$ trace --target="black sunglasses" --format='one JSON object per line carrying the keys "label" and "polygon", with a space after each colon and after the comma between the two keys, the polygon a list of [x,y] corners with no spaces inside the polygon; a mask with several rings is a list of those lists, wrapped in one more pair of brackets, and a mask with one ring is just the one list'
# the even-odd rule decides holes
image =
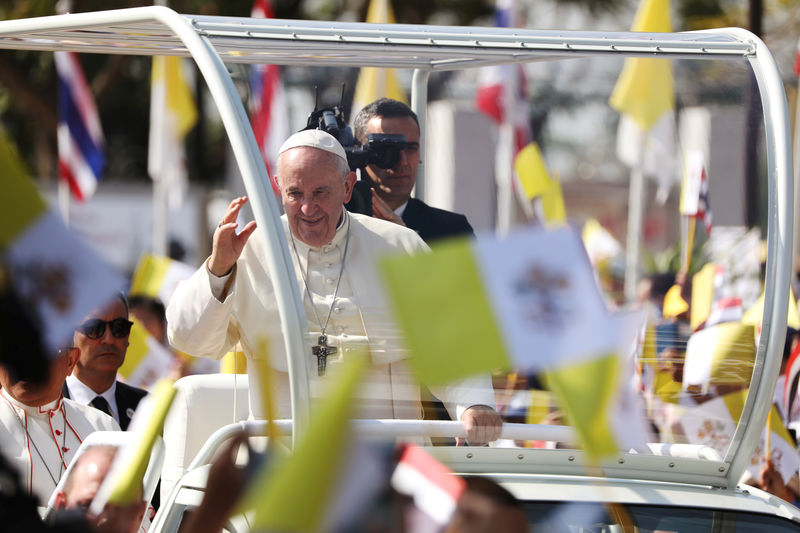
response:
{"label": "black sunglasses", "polygon": [[133,322],[123,318],[117,318],[110,321],[106,321],[98,319],[92,319],[88,320],[79,326],[78,330],[82,332],[87,337],[94,340],[101,338],[105,333],[106,329],[106,325],[108,325],[112,334],[116,338],[123,338],[129,335]]}

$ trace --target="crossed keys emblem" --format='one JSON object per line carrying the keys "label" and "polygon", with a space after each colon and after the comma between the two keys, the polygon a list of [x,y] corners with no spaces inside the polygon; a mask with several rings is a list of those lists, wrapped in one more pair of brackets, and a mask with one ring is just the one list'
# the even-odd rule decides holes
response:
{"label": "crossed keys emblem", "polygon": [[573,310],[572,302],[568,296],[567,292],[571,285],[568,277],[554,270],[550,270],[540,265],[533,265],[518,279],[514,283],[514,288],[519,298],[524,314],[535,327],[548,330],[555,329],[561,329],[566,325]]}
{"label": "crossed keys emblem", "polygon": [[65,263],[49,264],[28,263],[17,268],[14,272],[18,286],[23,288],[21,292],[32,305],[37,306],[44,300],[60,313],[64,313],[69,310],[72,305],[72,295],[71,270]]}
{"label": "crossed keys emblem", "polygon": [[728,433],[728,429],[725,424],[718,420],[707,419],[702,422],[701,426],[697,431],[697,438],[710,447],[724,453],[730,443],[731,438]]}

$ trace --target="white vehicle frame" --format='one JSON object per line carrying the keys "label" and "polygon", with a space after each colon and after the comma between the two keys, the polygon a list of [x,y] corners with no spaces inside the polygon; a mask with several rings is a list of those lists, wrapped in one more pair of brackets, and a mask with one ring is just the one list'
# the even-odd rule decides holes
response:
{"label": "white vehicle frame", "polygon": [[[357,67],[369,66],[413,69],[411,107],[419,114],[423,135],[429,73],[436,71],[597,55],[706,59],[745,58],[755,74],[763,108],[768,168],[768,219],[765,300],[762,327],[750,390],[740,422],[725,457],[705,460],[620,453],[618,461],[603,468],[607,476],[698,483],[724,488],[734,487],[747,466],[770,408],[785,337],[784,328],[770,326],[787,323],[787,299],[774,296],[789,294],[792,239],[793,190],[789,124],[786,97],[776,63],[764,43],[752,33],[736,28],[666,34],[554,31],[502,28],[394,25],[182,15],[162,6],[148,7],[0,21],[0,49],[54,50],[109,54],[190,56],[196,63],[219,110],[268,252],[268,267],[275,274],[274,285],[280,311],[290,374],[294,438],[301,434],[309,422],[306,320],[278,210],[246,112],[224,62]],[[561,450],[539,459],[534,450],[513,450],[500,458],[497,449],[437,449],[437,454],[459,471],[476,471],[480,465],[493,464],[500,470],[512,464],[516,472],[571,474],[582,468],[581,452]]]}

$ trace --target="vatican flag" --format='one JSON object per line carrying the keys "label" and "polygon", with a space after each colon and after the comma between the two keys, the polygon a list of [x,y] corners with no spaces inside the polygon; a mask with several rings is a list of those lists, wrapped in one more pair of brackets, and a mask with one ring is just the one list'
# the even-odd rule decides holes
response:
{"label": "vatican flag", "polygon": [[49,210],[30,179],[10,168],[0,181],[0,210],[3,214],[3,222],[0,226],[0,292],[8,284],[22,302],[21,311],[27,312],[31,321],[39,328],[45,349],[54,354],[65,341],[71,341],[74,330],[88,312],[104,305],[125,285],[125,280],[78,237],[65,227],[58,215]]}
{"label": "vatican flag", "polygon": [[410,363],[421,380],[429,384],[438,384],[501,368],[531,371],[588,360],[617,351],[620,334],[619,325],[608,312],[579,236],[568,228],[550,230],[540,227],[529,227],[513,232],[502,239],[487,237],[476,240],[452,240],[433,247],[433,253],[387,258],[382,265],[385,282],[408,347],[412,354]]}

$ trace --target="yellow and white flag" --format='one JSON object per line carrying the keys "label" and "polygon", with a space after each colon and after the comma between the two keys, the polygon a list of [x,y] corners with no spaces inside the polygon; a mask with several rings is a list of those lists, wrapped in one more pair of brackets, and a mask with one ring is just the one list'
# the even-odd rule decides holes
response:
{"label": "yellow and white flag", "polygon": [[710,393],[710,385],[748,385],[751,378],[756,350],[754,339],[754,327],[738,322],[724,322],[703,329],[692,334],[687,343],[683,374],[683,390],[703,394]]}
{"label": "yellow and white flag", "polygon": [[591,263],[596,268],[600,268],[600,266],[615,258],[621,257],[624,253],[623,248],[614,236],[594,218],[590,218],[584,224],[581,235],[585,247]]}
{"label": "yellow and white flag", "polygon": [[93,514],[99,515],[108,503],[126,505],[134,503],[142,498],[142,483],[151,456],[151,452],[158,436],[162,434],[165,419],[176,393],[176,389],[172,380],[160,380],[148,396],[141,401],[127,431],[133,433],[135,437],[124,444],[116,455],[109,471],[98,490],[89,508]]}
{"label": "yellow and white flag", "polygon": [[133,318],[134,323],[129,336],[129,344],[123,365],[118,369],[119,373],[129,385],[149,390],[156,382],[169,374],[173,364],[173,356],[171,351],[152,336],[140,322]]}
{"label": "yellow and white flag", "polygon": [[53,354],[64,341],[71,340],[74,329],[88,312],[103,305],[114,298],[114,293],[125,287],[125,280],[79,238],[65,227],[58,215],[50,211],[29,178],[9,170],[0,181],[0,210],[3,214],[3,222],[0,226],[0,270],[8,269],[6,279],[10,280],[11,288],[23,303],[23,307],[18,311],[26,313],[40,331],[44,347]]}
{"label": "yellow and white flag", "polygon": [[649,431],[644,416],[644,405],[638,393],[639,380],[636,375],[636,360],[641,350],[640,332],[644,331],[646,316],[644,311],[620,313],[613,316],[622,335],[618,351],[588,361],[552,369],[544,374],[547,385],[554,393],[570,424],[575,430],[582,446],[591,460],[597,462],[617,453],[631,449],[643,450],[648,440]]}
{"label": "yellow and white flag", "polygon": [[715,279],[718,269],[716,265],[712,263],[707,263],[692,277],[692,289],[690,313],[690,326],[693,332],[703,325],[711,314],[715,298]]}
{"label": "yellow and white flag", "polygon": [[[680,422],[686,437],[690,443],[706,445],[716,450],[724,457],[742,412],[748,390],[746,389],[715,398],[689,409],[681,416]],[[795,475],[800,467],[800,456],[788,432],[776,407],[772,405],[770,417],[768,417],[771,433],[768,440],[765,426],[758,444],[752,455],[748,471],[755,479],[759,479],[760,471],[765,465],[767,446],[769,446],[769,459],[776,470],[780,472],[785,482]]]}
{"label": "yellow and white flag", "polygon": [[566,225],[566,213],[560,180],[551,178],[537,143],[531,142],[519,151],[514,161],[514,168],[518,176],[526,198],[530,201],[539,199],[541,207],[541,214],[546,224],[551,227]]}
{"label": "yellow and white flag", "polygon": [[[754,326],[757,332],[760,332],[764,303],[764,295],[763,291],[761,295],[754,305],[749,308],[744,314],[741,322]],[[797,308],[797,302],[790,287],[788,299],[787,326],[800,331],[800,315]]]}
{"label": "yellow and white flag", "polygon": [[[610,98],[610,105],[621,113],[617,141],[617,153],[620,160],[631,168],[639,168],[644,174],[655,177],[660,186],[656,197],[663,203],[675,181],[675,121],[673,112],[675,108],[674,84],[671,59],[627,58]],[[635,32],[672,32],[669,0],[641,0],[631,30]]]}
{"label": "yellow and white flag", "polygon": [[185,137],[197,121],[198,115],[193,94],[188,83],[181,58],[172,56],[154,56],[152,62],[151,99],[150,116],[150,131],[148,149],[148,172],[153,181],[164,181],[167,185],[168,203],[171,209],[179,208],[188,187],[184,145]]}
{"label": "yellow and white flag", "polygon": [[618,328],[608,313],[579,237],[568,228],[550,230],[540,227],[526,227],[500,239],[489,237],[475,241],[455,240],[435,246],[432,254],[387,258],[382,265],[384,279],[408,347],[412,355],[410,362],[421,380],[430,384],[438,384],[501,368],[531,371],[589,360],[616,350],[619,337]]}
{"label": "yellow and white flag", "polygon": [[[342,491],[337,491],[347,458],[350,439],[349,421],[353,411],[352,395],[367,364],[367,357],[363,355],[351,357],[344,363],[338,381],[330,382],[329,393],[313,414],[312,423],[290,457],[272,457],[257,474],[239,506],[242,511],[255,510],[255,515],[250,527],[255,531],[309,532],[322,530],[321,525],[330,519],[331,506]],[[361,471],[365,478],[369,477],[368,472]]]}
{"label": "yellow and white flag", "polygon": [[166,257],[145,253],[140,258],[132,277],[131,287],[129,291],[130,295],[144,295],[158,298],[166,307],[178,283],[189,278],[196,270],[184,263]]}
{"label": "yellow and white flag", "polygon": [[[351,111],[352,118],[365,106],[379,98],[386,97],[403,102],[408,104],[406,94],[398,80],[394,69],[386,68],[362,67],[356,84]],[[366,19],[366,23],[385,24],[395,24],[395,19],[390,0],[370,0]]]}

